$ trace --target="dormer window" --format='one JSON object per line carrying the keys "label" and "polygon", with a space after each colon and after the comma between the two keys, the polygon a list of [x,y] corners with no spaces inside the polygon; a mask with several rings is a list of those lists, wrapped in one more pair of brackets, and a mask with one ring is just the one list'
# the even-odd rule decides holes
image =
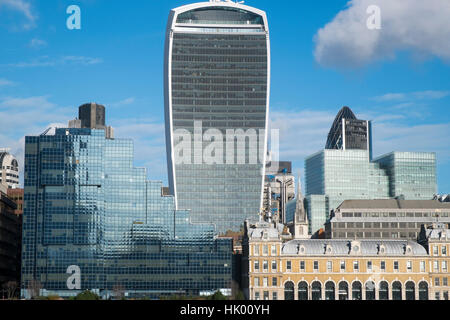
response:
{"label": "dormer window", "polygon": [[351,254],[360,254],[361,252],[361,243],[358,241],[352,241],[351,244]]}
{"label": "dormer window", "polygon": [[298,253],[302,255],[306,254],[306,248],[302,245],[301,244],[298,248]]}
{"label": "dormer window", "polygon": [[410,245],[406,245],[404,248],[405,255],[412,255],[413,251],[411,246]]}

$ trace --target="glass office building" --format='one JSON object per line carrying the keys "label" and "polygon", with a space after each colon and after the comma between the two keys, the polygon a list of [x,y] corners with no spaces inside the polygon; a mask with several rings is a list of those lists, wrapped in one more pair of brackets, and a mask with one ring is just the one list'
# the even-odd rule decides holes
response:
{"label": "glass office building", "polygon": [[[371,199],[386,199],[400,197],[407,200],[431,200],[437,192],[436,169],[436,157],[435,153],[394,152],[379,158],[373,162],[369,160],[370,152],[366,150],[323,150],[318,153],[309,157],[305,161],[306,201],[307,210],[311,224],[311,228],[313,233],[323,227],[331,211],[335,209],[345,200]],[[323,198],[311,198],[322,194]]]}
{"label": "glass office building", "polygon": [[[379,176],[383,176],[384,172],[381,168],[377,174],[376,169],[369,161],[369,152],[366,150],[324,150],[309,157],[305,161],[306,205],[312,232],[313,233],[323,227],[329,215],[330,210],[338,207],[344,200],[351,199],[369,199],[375,196],[371,193],[378,187]],[[381,189],[387,193],[377,192],[377,196],[384,198],[388,198],[387,185],[382,185]]]}
{"label": "glass office building", "polygon": [[436,165],[436,154],[420,152],[393,152],[372,161],[372,126],[370,121],[358,120],[352,110],[348,107],[343,107],[335,118],[329,133],[325,149],[305,159],[305,178],[306,182],[305,203],[312,233],[322,228],[329,217],[331,211],[336,209],[344,200],[357,200],[401,198],[407,200],[431,200],[437,192]]}
{"label": "glass office building", "polygon": [[[197,3],[173,9],[170,14],[167,28],[165,60],[165,89],[166,141],[170,189],[175,198],[178,209],[191,209],[193,222],[216,224],[216,232],[222,234],[229,230],[239,231],[245,219],[257,219],[263,203],[264,171],[266,160],[270,81],[270,53],[269,30],[265,12],[248,6],[232,2],[213,1]],[[214,161],[205,161],[205,153],[214,154]],[[190,149],[179,150],[182,144]],[[214,144],[216,151],[210,149]]]}
{"label": "glass office building", "polygon": [[394,196],[404,196],[405,199],[412,200],[431,200],[437,193],[436,166],[436,153],[412,152],[393,152],[374,160],[381,168],[385,169],[389,176],[389,182],[390,194]]}
{"label": "glass office building", "polygon": [[[42,288],[41,294],[75,295],[82,290],[91,289],[106,298],[115,294],[119,287],[129,297],[156,297],[175,294],[199,294],[216,290],[230,288],[232,240],[215,238],[213,225],[191,224],[189,212],[176,210],[173,197],[163,195],[161,182],[148,182],[146,169],[133,167],[133,144],[131,140],[107,139],[103,130],[73,128],[69,129],[57,129],[55,135],[26,136],[25,157],[25,201],[23,223],[22,279],[21,290],[22,297],[29,297],[33,285],[37,280]],[[79,268],[81,279],[81,285],[74,289],[67,284],[72,266]]]}
{"label": "glass office building", "polygon": [[341,109],[336,117],[329,133],[325,149],[350,150],[369,150],[371,157],[372,151],[372,126],[371,121],[357,119],[354,113],[349,107],[346,106]]}

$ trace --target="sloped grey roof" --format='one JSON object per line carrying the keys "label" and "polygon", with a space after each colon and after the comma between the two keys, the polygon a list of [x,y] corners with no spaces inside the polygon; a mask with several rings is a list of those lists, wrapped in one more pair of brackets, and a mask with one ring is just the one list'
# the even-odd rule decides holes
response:
{"label": "sloped grey roof", "polygon": [[[284,244],[282,248],[282,255],[304,255],[308,256],[325,255],[327,246],[331,246],[333,255],[340,255],[345,256],[350,255],[352,240],[293,240]],[[407,240],[357,240],[361,245],[361,252],[357,255],[366,256],[378,256],[382,245],[387,250],[383,256],[405,256],[406,248],[407,246],[411,247],[413,255],[420,256],[427,256],[427,252],[424,247],[415,242]],[[301,247],[305,247],[305,252],[301,254],[299,250]]]}
{"label": "sloped grey roof", "polygon": [[[436,221],[436,217],[341,217],[335,216],[329,221],[332,223],[337,223],[348,222],[353,223],[357,222],[374,223],[381,223],[386,222],[384,223],[399,222],[406,222],[406,223],[410,222],[415,223],[430,224]],[[440,217],[439,222],[450,223],[450,217]]]}
{"label": "sloped grey roof", "polygon": [[337,209],[446,209],[450,210],[450,203],[446,203],[440,202],[436,200],[406,200],[386,199],[381,200],[345,200]]}
{"label": "sloped grey roof", "polygon": [[443,238],[450,239],[450,230],[448,229],[430,229],[428,230],[427,231],[427,238],[430,239],[439,239]]}
{"label": "sloped grey roof", "polygon": [[255,225],[248,228],[248,237],[251,239],[262,239],[264,234],[262,233],[267,232],[269,240],[270,239],[277,239],[279,238],[279,234],[283,231],[284,225],[279,224],[277,229],[268,223],[259,223]]}

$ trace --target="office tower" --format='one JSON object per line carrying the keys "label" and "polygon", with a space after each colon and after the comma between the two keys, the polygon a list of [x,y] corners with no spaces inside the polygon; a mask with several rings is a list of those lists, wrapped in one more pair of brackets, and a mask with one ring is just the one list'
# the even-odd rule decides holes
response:
{"label": "office tower", "polygon": [[5,149],[0,149],[0,184],[4,185],[8,188],[14,189],[19,187],[19,165],[17,160],[14,156],[10,154],[10,149],[3,148]]}
{"label": "office tower", "polygon": [[385,200],[346,200],[333,212],[330,220],[326,224],[326,237],[332,239],[402,239],[417,240],[421,229],[422,225],[429,226],[437,221],[448,224],[450,223],[450,203],[443,203],[436,200],[411,200],[387,199]]}
{"label": "office tower", "polygon": [[305,159],[306,201],[307,210],[310,220],[311,232],[314,233],[324,227],[324,223],[328,218],[330,210],[337,208],[344,200],[351,199],[389,198],[388,179],[387,175],[383,170],[372,166],[369,160],[369,152],[366,150],[323,150]]}
{"label": "office tower", "polygon": [[107,139],[114,139],[114,131],[112,127],[105,125],[106,113],[105,106],[94,103],[88,103],[79,107],[79,114],[78,118],[70,121],[68,127],[71,128],[81,128],[100,129],[104,129]]}
{"label": "office tower", "polygon": [[264,190],[264,195],[263,208],[266,215],[275,221],[282,223],[286,223],[286,207],[287,203],[295,198],[295,178],[292,174],[292,162],[271,162],[266,165],[266,172]]}
{"label": "office tower", "polygon": [[266,159],[270,82],[270,51],[269,30],[265,12],[251,7],[229,1],[210,1],[183,6],[172,10],[168,20],[165,57],[165,100],[167,153],[170,189],[175,198],[178,209],[190,209],[193,222],[215,223],[218,233],[222,234],[229,230],[239,232],[245,219],[258,219],[263,203],[264,168]]}
{"label": "office tower", "polygon": [[372,155],[372,128],[371,121],[361,120],[357,119],[354,113],[349,107],[346,106],[341,109],[336,117],[329,133],[325,149],[350,150],[368,150]]}
{"label": "office tower", "polygon": [[[115,294],[116,288],[120,288],[127,297],[143,297],[158,298],[164,295],[196,295],[222,289],[229,289],[231,282],[232,240],[214,238],[214,226],[191,224],[188,211],[176,210],[173,197],[167,196],[161,182],[148,182],[146,169],[133,167],[133,141],[107,138],[104,130],[85,128],[57,129],[54,135],[26,136],[25,155],[25,200],[23,222],[22,296],[28,298],[36,281],[40,282],[42,295],[57,294],[64,297],[71,296],[88,289],[105,298]],[[81,274],[80,285],[68,278]]]}
{"label": "office tower", "polygon": [[20,273],[20,255],[21,233],[21,221],[20,217],[14,214],[17,207],[16,203],[11,199],[7,195],[8,188],[4,185],[0,183],[0,242],[1,246],[0,263],[0,286],[1,288],[9,282],[15,282],[17,286],[19,285]]}
{"label": "office tower", "polygon": [[407,152],[393,152],[377,158],[374,162],[379,164],[381,168],[385,169],[389,176],[389,186],[391,196],[402,196],[406,199],[415,200],[431,200],[437,193],[436,162],[436,153]]}
{"label": "office tower", "polygon": [[[312,234],[325,226],[323,225],[329,217],[330,211],[336,209],[344,200],[402,198],[406,200],[431,200],[437,191],[436,170],[436,155],[432,153],[400,152],[394,152],[383,156],[371,162],[371,151],[366,149],[326,149],[306,158],[305,163],[306,193],[306,205]],[[350,113],[341,110],[339,114]]]}
{"label": "office tower", "polygon": [[79,107],[79,118],[81,121],[81,128],[102,129],[105,127],[105,108],[103,105],[99,105],[95,103],[88,103],[90,104],[85,104]]}

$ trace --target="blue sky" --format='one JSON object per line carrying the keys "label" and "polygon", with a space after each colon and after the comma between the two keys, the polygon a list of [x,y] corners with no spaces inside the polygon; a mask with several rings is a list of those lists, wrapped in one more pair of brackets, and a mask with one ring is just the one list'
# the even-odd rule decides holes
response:
{"label": "blue sky", "polygon": [[[374,121],[374,156],[393,151],[437,151],[439,193],[450,193],[450,56],[448,41],[450,37],[450,9],[446,0],[429,0],[425,5],[420,0],[354,0],[349,3],[345,0],[288,1],[282,2],[254,0],[245,4],[266,10],[269,20],[272,50],[271,126],[281,130],[281,158],[293,161],[295,170],[303,170],[303,159],[324,147],[328,131],[336,114],[342,106],[349,105],[360,118]],[[24,135],[39,134],[52,125],[63,124],[77,116],[77,107],[86,102],[98,102],[107,106],[107,122],[116,128],[116,137],[135,139],[136,166],[148,167],[149,178],[167,182],[164,128],[163,69],[164,40],[167,17],[171,8],[190,3],[186,1],[28,0],[0,0],[0,147],[10,147],[19,158],[23,157]],[[382,30],[368,30],[365,22],[369,15],[365,11],[369,4],[378,4],[381,10]],[[81,7],[82,30],[66,29],[67,7],[73,3]]]}

